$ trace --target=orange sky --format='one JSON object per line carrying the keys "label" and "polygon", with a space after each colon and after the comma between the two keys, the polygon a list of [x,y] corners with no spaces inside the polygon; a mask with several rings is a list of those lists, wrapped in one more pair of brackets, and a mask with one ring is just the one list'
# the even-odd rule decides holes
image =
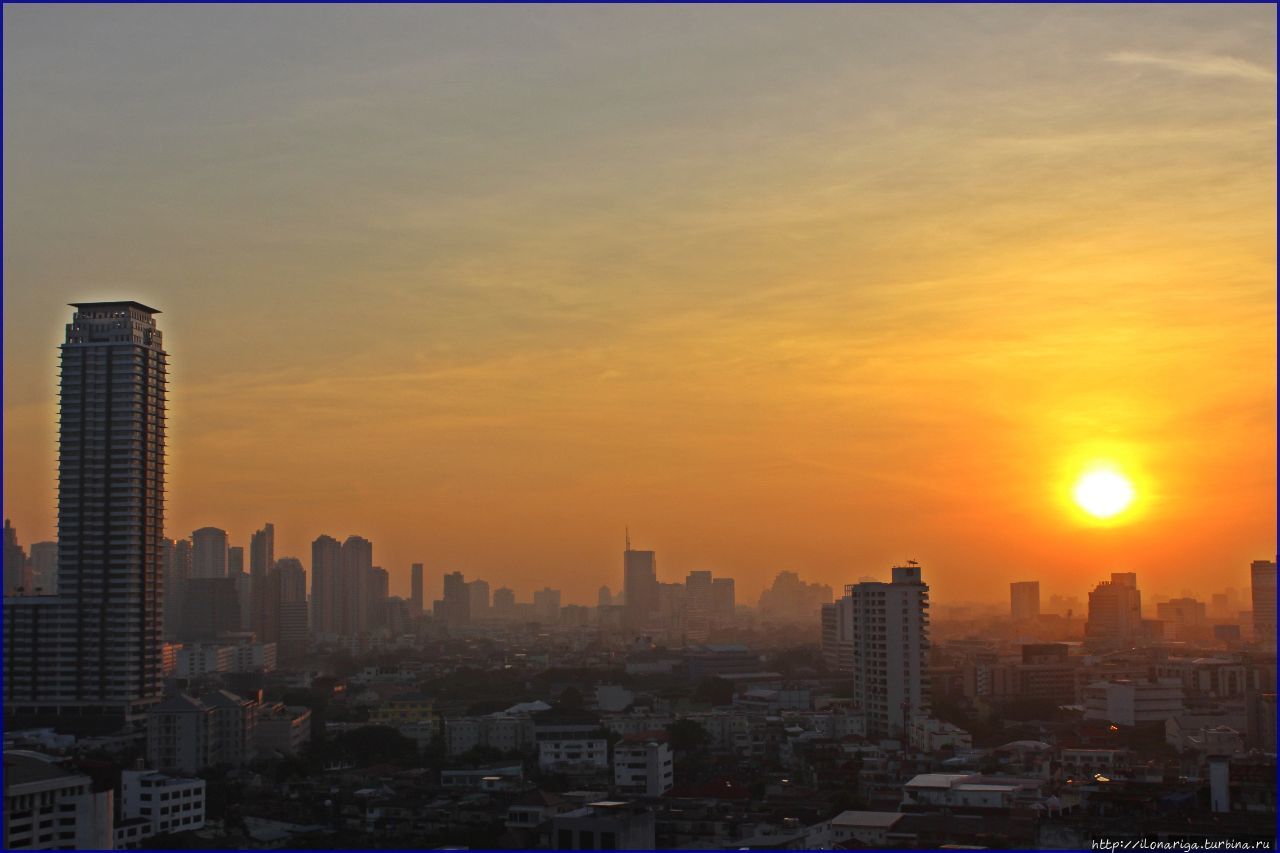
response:
{"label": "orange sky", "polygon": [[[269,7],[5,7],[4,508],[26,545],[54,534],[57,347],[73,301],[127,297],[158,307],[171,362],[168,532],[223,526],[239,545],[265,520],[277,525],[277,554],[309,558],[315,535],[366,535],[395,592],[407,592],[409,562],[426,561],[431,589],[449,569],[518,591],[561,585],[567,601],[593,602],[599,584],[619,588],[624,524],[636,547],[655,548],[663,581],[703,568],[734,576],[746,601],[783,568],[837,587],[911,557],[920,561],[937,600],[1006,599],[1008,581],[1040,577],[1043,592],[1079,595],[1110,571],[1136,571],[1147,594],[1246,587],[1248,561],[1276,553],[1275,7],[1134,7]],[[1135,478],[1139,500],[1122,525],[1090,525],[1064,501],[1072,479],[1090,458],[1110,458]]]}

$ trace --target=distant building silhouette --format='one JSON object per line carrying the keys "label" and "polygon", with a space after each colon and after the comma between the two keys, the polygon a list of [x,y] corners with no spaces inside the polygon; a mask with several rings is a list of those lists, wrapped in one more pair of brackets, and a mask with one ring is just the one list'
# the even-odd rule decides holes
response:
{"label": "distant building silhouette", "polygon": [[1142,631],[1141,598],[1134,573],[1113,573],[1110,581],[1102,581],[1089,593],[1088,616],[1086,627],[1086,641],[1098,648],[1123,648],[1130,647],[1137,643]]}
{"label": "distant building silhouette", "polygon": [[803,582],[795,572],[783,571],[777,575],[771,587],[763,591],[760,597],[759,608],[762,617],[781,622],[813,623],[820,618],[822,604],[832,603],[833,594],[829,585]]}
{"label": "distant building silhouette", "polygon": [[411,569],[410,617],[416,619],[422,615],[424,604],[424,563],[413,563]]}
{"label": "distant building silhouette", "polygon": [[624,593],[625,597],[624,626],[631,630],[641,630],[648,626],[655,616],[659,603],[659,596],[656,572],[656,556],[654,551],[630,550],[629,543],[624,553]]}
{"label": "distant building silhouette", "polygon": [[27,567],[27,554],[18,542],[16,529],[12,527],[9,519],[5,519],[3,531],[3,595],[8,596],[17,594],[19,590],[28,591],[31,585]]}
{"label": "distant building silhouette", "polygon": [[1020,582],[1011,582],[1010,587],[1011,615],[1014,622],[1020,622],[1034,619],[1040,616],[1040,586],[1039,581],[1024,581]]}
{"label": "distant building silhouette", "polygon": [[313,633],[319,638],[335,638],[340,634],[342,626],[341,545],[333,536],[321,535],[312,543],[311,602],[311,625]]}
{"label": "distant building silhouette", "polygon": [[1275,561],[1258,560],[1251,563],[1252,610],[1254,635],[1254,641],[1275,651],[1277,640],[1277,565]]}
{"label": "distant building silhouette", "polygon": [[340,634],[348,638],[355,638],[365,634],[369,627],[368,621],[370,606],[373,563],[372,558],[372,543],[362,537],[352,535],[343,542],[341,554],[341,608],[342,618]]}
{"label": "distant building silhouette", "polygon": [[486,617],[490,608],[490,587],[487,581],[481,580],[476,580],[468,583],[468,589],[470,601],[469,606],[470,617],[472,621]]}
{"label": "distant building silhouette", "polygon": [[28,563],[30,570],[30,578],[31,590],[38,594],[49,595],[57,594],[57,570],[58,554],[56,542],[36,542],[31,545]]}
{"label": "distant building silhouette", "polygon": [[464,576],[461,572],[453,572],[444,576],[443,583],[443,596],[438,614],[450,628],[457,628],[469,625],[470,621],[470,592]]}
{"label": "distant building silhouette", "polygon": [[274,626],[269,624],[272,605],[268,580],[275,563],[274,546],[274,524],[269,523],[251,536],[249,550],[250,566],[249,570],[251,593],[251,630],[257,634],[260,640],[267,642],[266,637],[274,632]]}
{"label": "distant building silhouette", "polygon": [[194,531],[191,536],[192,548],[192,578],[222,578],[228,575],[228,537],[226,531],[211,527],[206,527]]}

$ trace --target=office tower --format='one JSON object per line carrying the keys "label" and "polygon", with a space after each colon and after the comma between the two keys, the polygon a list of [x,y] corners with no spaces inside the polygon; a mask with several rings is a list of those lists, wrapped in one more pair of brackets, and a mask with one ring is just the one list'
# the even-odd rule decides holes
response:
{"label": "office tower", "polygon": [[230,546],[227,552],[227,575],[234,583],[240,605],[240,631],[249,631],[252,627],[252,598],[250,578],[249,574],[245,571],[244,546]]}
{"label": "office tower", "polygon": [[32,597],[30,606],[5,607],[5,704],[17,713],[23,707],[131,717],[160,697],[162,658],[166,357],[152,308],[133,302],[78,303],[61,349],[58,532],[58,597]]}
{"label": "office tower", "polygon": [[1025,581],[1021,582],[1011,582],[1010,587],[1011,615],[1015,622],[1024,621],[1038,618],[1040,614],[1040,590],[1038,581]]}
{"label": "office tower", "polygon": [[470,623],[470,592],[462,572],[454,572],[444,576],[443,603],[443,616],[447,624],[451,627],[461,627]]}
{"label": "office tower", "polygon": [[210,642],[225,634],[238,632],[240,628],[240,608],[234,582],[231,578],[220,578],[207,577],[189,579],[186,584],[186,594],[183,599],[176,635],[178,642]]}
{"label": "office tower", "polygon": [[1141,598],[1134,573],[1112,573],[1111,581],[1102,581],[1089,593],[1088,616],[1086,627],[1086,641],[1095,647],[1106,648],[1123,648],[1133,646],[1138,640],[1141,630]]}
{"label": "office tower", "polygon": [[381,630],[387,627],[387,615],[389,596],[389,574],[380,567],[373,567],[368,577],[369,591],[369,599],[367,620],[368,630]]}
{"label": "office tower", "polygon": [[657,615],[659,593],[656,572],[656,556],[654,551],[631,550],[628,539],[627,546],[624,552],[624,593],[625,597],[624,626],[632,630],[644,630]]}
{"label": "office tower", "polygon": [[712,621],[713,578],[711,571],[692,571],[687,576],[684,586],[685,634],[690,641],[704,641],[709,638]]}
{"label": "office tower", "polygon": [[362,537],[353,535],[348,537],[342,545],[340,562],[341,592],[340,607],[341,616],[340,635],[350,638],[357,637],[367,632],[370,597],[370,588],[372,568],[372,543]]}
{"label": "office tower", "polygon": [[7,596],[14,595],[21,591],[28,591],[31,586],[27,571],[27,556],[24,550],[18,543],[16,530],[11,526],[9,519],[5,519],[3,531],[3,594]]}
{"label": "office tower", "polygon": [[468,588],[470,601],[469,606],[470,618],[474,620],[486,618],[490,607],[490,587],[487,581],[477,580],[468,583]]}
{"label": "office tower", "polygon": [[1252,608],[1254,635],[1254,641],[1267,647],[1274,651],[1277,643],[1277,623],[1276,619],[1277,595],[1277,565],[1275,561],[1258,560],[1251,563]]}
{"label": "office tower", "polygon": [[828,585],[803,582],[795,572],[783,571],[777,575],[771,587],[761,592],[759,607],[761,616],[772,620],[812,625],[820,617],[821,605],[832,602],[832,590]]}
{"label": "office tower", "polygon": [[293,557],[282,557],[277,560],[273,576],[275,606],[276,610],[274,617],[278,657],[282,661],[293,663],[304,657],[309,646],[309,627],[306,572],[301,561]]}
{"label": "office tower", "polygon": [[263,528],[252,534],[249,544],[251,605],[251,630],[258,635],[260,641],[267,642],[266,637],[271,630],[269,613],[271,609],[269,576],[275,566],[274,543],[274,525],[268,522]]}
{"label": "office tower", "polygon": [[712,615],[713,623],[718,627],[730,626],[734,621],[736,605],[735,590],[735,582],[733,578],[713,578],[712,585]]}
{"label": "office tower", "polygon": [[501,619],[509,619],[515,614],[515,593],[510,589],[505,587],[501,587],[493,592],[492,599],[492,609],[495,617]]}
{"label": "office tower", "polygon": [[863,582],[845,587],[847,603],[838,609],[845,633],[851,640],[854,704],[865,712],[868,736],[902,737],[908,727],[911,716],[928,711],[925,672],[928,655],[928,586],[922,582],[921,567],[911,564],[892,568],[892,582]]}
{"label": "office tower", "polygon": [[164,582],[164,598],[162,609],[163,636],[176,641],[179,632],[187,586],[191,577],[192,565],[192,550],[190,541],[186,539],[176,540],[165,539],[162,543],[162,559]]}
{"label": "office tower", "polygon": [[342,546],[334,537],[322,535],[313,541],[312,554],[311,628],[317,636],[336,637],[342,632],[342,585],[341,562]]}
{"label": "office tower", "polygon": [[613,597],[609,587],[606,585],[600,587],[598,591],[597,606],[603,608],[613,606]]}
{"label": "office tower", "polygon": [[561,602],[561,590],[547,587],[542,590],[533,591],[533,602],[535,618],[543,624],[557,624],[560,618]]}
{"label": "office tower", "polygon": [[28,561],[31,576],[30,581],[33,591],[43,595],[56,595],[57,583],[57,542],[38,542],[31,545]]}
{"label": "office tower", "polygon": [[413,563],[411,567],[411,594],[409,604],[411,618],[416,618],[422,615],[424,602],[424,563]]}
{"label": "office tower", "polygon": [[226,577],[228,573],[228,537],[226,532],[218,528],[206,527],[194,531],[191,536],[192,548],[192,578],[217,578]]}

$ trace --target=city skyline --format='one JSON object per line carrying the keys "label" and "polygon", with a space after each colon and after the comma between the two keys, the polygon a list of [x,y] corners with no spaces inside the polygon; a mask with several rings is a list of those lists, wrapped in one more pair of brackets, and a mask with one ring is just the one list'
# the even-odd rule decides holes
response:
{"label": "city skyline", "polygon": [[[737,579],[739,600],[750,601],[783,569],[835,587],[911,557],[928,566],[935,596],[1006,603],[1009,582],[1035,576],[1045,590],[1083,597],[1098,578],[1133,571],[1148,590],[1248,586],[1251,560],[1275,558],[1274,116],[1274,8],[1133,8],[551,9],[219,10],[219,27],[255,36],[228,48],[202,10],[6,8],[5,513],[27,543],[54,538],[56,341],[67,301],[132,298],[165,311],[173,384],[167,537],[215,525],[239,548],[269,520],[279,531],[274,553],[304,560],[318,534],[366,537],[396,593],[408,594],[410,564],[423,562],[429,598],[449,571],[527,592],[554,585],[571,601],[593,602],[599,585],[623,586],[617,554],[625,525],[662,559],[659,581],[702,570]],[[1136,484],[1134,512],[1119,525],[1092,524],[1070,506],[1068,491],[1092,457],[1117,463]],[[152,82],[179,55],[166,88]]]}

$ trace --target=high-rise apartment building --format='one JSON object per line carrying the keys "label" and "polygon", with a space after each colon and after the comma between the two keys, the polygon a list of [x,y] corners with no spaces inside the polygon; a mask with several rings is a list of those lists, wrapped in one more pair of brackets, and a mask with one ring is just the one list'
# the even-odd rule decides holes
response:
{"label": "high-rise apartment building", "polygon": [[1013,621],[1017,622],[1030,620],[1038,618],[1040,614],[1040,586],[1038,581],[1023,581],[1021,582],[1011,582],[1010,587],[1011,613]]}
{"label": "high-rise apartment building", "polygon": [[246,631],[251,630],[252,616],[251,612],[252,600],[250,577],[245,568],[245,550],[243,546],[232,546],[228,548],[227,569],[228,576],[234,583],[240,607],[240,630]]}
{"label": "high-rise apartment building", "polygon": [[367,620],[369,630],[381,630],[387,627],[388,621],[389,587],[389,573],[380,567],[373,567],[369,575],[369,600]]}
{"label": "high-rise apartment building", "polygon": [[192,548],[192,578],[219,578],[226,577],[228,573],[228,537],[226,531],[211,527],[206,527],[194,531],[191,536]]}
{"label": "high-rise apartment building", "polygon": [[515,595],[513,590],[505,587],[500,587],[492,593],[492,609],[494,617],[500,619],[508,619],[514,616],[516,607]]}
{"label": "high-rise apartment building", "polygon": [[722,627],[733,624],[736,609],[735,582],[733,578],[713,578],[712,585],[712,618],[715,625]]}
{"label": "high-rise apartment building", "polygon": [[838,627],[837,645],[841,632],[849,638],[854,685],[853,700],[865,712],[868,736],[904,736],[912,716],[928,711],[926,670],[928,655],[928,590],[918,565],[892,567],[892,582],[864,582],[847,586],[844,599],[835,610],[845,624]]}
{"label": "high-rise apartment building", "polygon": [[341,607],[342,619],[340,632],[344,637],[353,638],[365,634],[370,626],[368,621],[371,595],[371,576],[373,568],[372,555],[372,543],[363,537],[352,535],[343,542],[341,553]]}
{"label": "high-rise apartment building", "polygon": [[543,624],[557,625],[560,619],[561,601],[561,590],[547,587],[533,592],[533,610],[536,619]]}
{"label": "high-rise apartment building", "polygon": [[469,600],[469,612],[472,620],[483,619],[487,617],[490,607],[490,586],[488,582],[483,580],[476,580],[468,583]]}
{"label": "high-rise apartment building", "polygon": [[1098,648],[1123,648],[1133,646],[1140,637],[1142,625],[1140,592],[1137,587],[1136,573],[1112,573],[1111,581],[1102,581],[1089,593],[1088,616],[1086,627],[1086,641]]}
{"label": "high-rise apartment building", "polygon": [[274,630],[270,622],[270,614],[272,610],[270,575],[275,566],[274,543],[274,525],[268,522],[264,527],[252,534],[249,545],[251,602],[251,630],[255,632],[261,641],[268,642],[266,638]]}
{"label": "high-rise apartment building", "polygon": [[643,630],[654,620],[659,605],[659,590],[656,572],[656,556],[654,551],[631,550],[628,542],[624,555],[624,593],[625,599],[624,626],[632,630]]}
{"label": "high-rise apartment building", "polygon": [[312,549],[311,626],[316,636],[331,638],[338,636],[342,629],[342,617],[341,544],[334,537],[322,535],[313,541]]}
{"label": "high-rise apartment building", "polygon": [[1266,645],[1274,652],[1277,642],[1277,563],[1273,561],[1258,560],[1251,563],[1252,608],[1254,637],[1255,642]]}
{"label": "high-rise apartment building", "polygon": [[461,572],[453,572],[444,576],[443,583],[442,615],[447,625],[454,628],[468,625],[470,621],[470,591],[464,576]]}
{"label": "high-rise apartment building", "polygon": [[411,618],[416,618],[422,616],[424,603],[424,563],[413,563],[411,567],[411,580],[410,613]]}
{"label": "high-rise apartment building", "polygon": [[163,631],[165,638],[178,639],[187,591],[192,572],[193,554],[190,539],[170,540],[166,539],[162,544],[162,556],[164,580]]}
{"label": "high-rise apartment building", "polygon": [[4,649],[5,704],[8,710],[36,709],[131,715],[141,712],[160,697],[162,670],[166,356],[154,317],[157,311],[135,301],[77,303],[61,349],[58,535],[58,596],[36,596],[21,614],[6,601]]}

